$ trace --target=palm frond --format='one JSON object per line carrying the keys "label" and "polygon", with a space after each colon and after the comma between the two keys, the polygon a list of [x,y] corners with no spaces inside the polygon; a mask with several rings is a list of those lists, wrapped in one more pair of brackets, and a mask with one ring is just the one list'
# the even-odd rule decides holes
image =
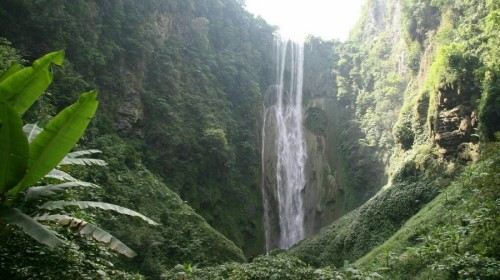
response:
{"label": "palm frond", "polygon": [[72,182],[68,182],[59,184],[48,185],[44,186],[38,186],[30,187],[26,192],[25,199],[28,201],[40,198],[40,197],[44,197],[53,195],[57,192],[63,191],[69,188],[80,187],[99,187],[96,185],[88,182],[80,181],[76,181]]}
{"label": "palm frond", "polygon": [[137,212],[127,208],[120,206],[108,203],[101,202],[87,201],[49,201],[41,206],[41,208],[49,210],[57,209],[61,209],[68,206],[76,206],[82,209],[91,208],[96,208],[104,210],[108,210],[116,212],[122,214],[140,218],[148,223],[152,225],[159,225],[159,224],[147,217]]}
{"label": "palm frond", "polygon": [[66,157],[58,164],[61,165],[80,165],[91,166],[95,165],[100,166],[106,166],[107,164],[104,160],[89,158],[78,158]]}
{"label": "palm frond", "polygon": [[5,223],[18,226],[27,234],[39,242],[48,246],[53,247],[59,246],[64,244],[64,242],[56,236],[56,234],[50,230],[45,226],[39,223],[35,220],[18,209],[16,208],[0,208],[0,219],[4,221]]}
{"label": "palm frond", "polygon": [[53,169],[44,177],[57,180],[65,182],[75,182],[80,181],[69,174],[63,171],[57,169]]}
{"label": "palm frond", "polygon": [[47,214],[35,218],[36,220],[41,221],[52,221],[56,222],[60,225],[66,226],[74,230],[78,231],[81,235],[93,238],[97,241],[104,243],[111,249],[130,258],[134,258],[137,254],[131,249],[118,239],[106,231],[96,225],[92,224],[80,219],[67,215],[47,215]]}
{"label": "palm frond", "polygon": [[77,158],[81,156],[102,153],[102,151],[101,150],[93,149],[89,149],[87,150],[82,150],[68,153],[67,156],[69,158]]}

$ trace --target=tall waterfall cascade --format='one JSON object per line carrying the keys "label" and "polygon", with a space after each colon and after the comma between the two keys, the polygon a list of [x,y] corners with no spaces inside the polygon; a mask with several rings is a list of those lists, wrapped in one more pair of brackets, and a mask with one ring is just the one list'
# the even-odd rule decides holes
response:
{"label": "tall waterfall cascade", "polygon": [[[266,153],[275,152],[272,169],[275,177],[271,186],[267,185],[263,179],[264,220],[266,232],[266,243],[269,251],[274,245],[285,250],[304,238],[304,217],[303,192],[306,182],[304,171],[307,157],[303,129],[303,116],[302,101],[304,50],[303,44],[275,37],[276,73],[276,84],[270,92],[272,96],[271,103],[264,107],[264,115],[262,133],[262,168],[263,178],[268,171],[265,159],[269,157]],[[271,231],[273,222],[279,222],[278,236],[276,242],[272,242]],[[277,218],[271,220],[272,212],[278,210]],[[269,144],[273,146],[273,151],[264,145]],[[277,205],[271,208],[271,200]],[[271,199],[270,194],[274,195]]]}

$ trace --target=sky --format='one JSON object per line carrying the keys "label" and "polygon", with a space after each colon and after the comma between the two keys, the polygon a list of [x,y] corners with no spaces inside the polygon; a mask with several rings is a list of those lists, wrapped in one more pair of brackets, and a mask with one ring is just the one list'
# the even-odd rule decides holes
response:
{"label": "sky", "polygon": [[280,29],[281,35],[296,40],[302,40],[308,35],[312,35],[320,37],[324,39],[336,39],[343,40],[347,39],[350,31],[354,26],[358,19],[364,0],[246,0],[246,9],[255,15],[259,15],[272,25],[277,25]]}

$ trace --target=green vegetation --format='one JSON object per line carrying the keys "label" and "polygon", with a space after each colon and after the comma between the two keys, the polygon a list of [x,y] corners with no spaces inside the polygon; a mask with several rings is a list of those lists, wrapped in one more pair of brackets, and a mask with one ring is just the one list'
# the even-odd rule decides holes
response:
{"label": "green vegetation", "polygon": [[[425,1],[405,1],[404,22],[408,22],[404,44],[398,47],[398,41],[388,45],[394,26],[387,26],[381,30],[363,29],[363,22],[354,34],[351,42],[339,49],[336,69],[337,91],[337,102],[347,105],[344,113],[351,113],[351,127],[357,126],[363,133],[359,142],[373,147],[376,152],[372,153],[378,161],[384,162],[384,153],[392,153],[384,168],[390,176],[389,184],[375,196],[360,207],[326,227],[316,236],[305,240],[290,250],[289,254],[315,266],[340,265],[346,260],[353,262],[360,258],[395,234],[404,224],[439,193],[445,190],[462,168],[464,161],[444,160],[439,145],[443,144],[448,150],[464,141],[478,142],[477,134],[488,133],[486,139],[494,139],[488,129],[497,132],[494,109],[497,91],[495,78],[498,72],[492,65],[490,52],[499,51],[489,46],[490,35],[483,40],[478,30],[484,34],[490,34],[489,27],[499,8],[490,1],[461,1],[437,3]],[[448,142],[436,144],[435,134],[453,132],[453,126],[436,122],[458,110],[464,110],[464,119],[471,118],[475,123],[475,114],[485,115],[487,110],[492,118],[479,117],[479,130],[473,126],[470,138],[449,138]],[[467,257],[454,256],[452,268],[437,279],[455,279],[461,270],[451,271],[461,265],[474,270],[474,261],[485,270],[492,265],[493,272],[487,272],[481,277],[490,277],[496,273],[495,257],[469,251]],[[370,259],[363,262],[365,269],[374,270],[391,279],[401,279],[415,272],[403,269],[392,271],[399,263],[387,268],[382,260],[375,263]],[[415,52],[415,45],[420,45],[418,54],[413,54],[420,61],[416,69],[413,61],[407,66],[413,72],[406,72],[397,59],[401,53]],[[424,269],[429,264],[414,256],[420,252],[404,257],[416,269]],[[457,151],[459,159],[478,159],[473,150]],[[498,231],[498,225],[492,225],[489,236]],[[483,156],[490,156],[496,149],[489,149]],[[348,159],[356,162],[357,158],[351,152]],[[375,0],[368,5],[381,9]],[[395,143],[391,143],[393,137],[385,136],[392,130]],[[442,241],[439,235],[430,245]],[[386,7],[393,5],[398,1],[388,1]],[[431,274],[427,272],[421,275],[423,280]],[[351,130],[350,137],[360,137]],[[477,5],[485,8],[480,13],[477,9]],[[400,69],[399,75],[393,74],[394,69]],[[376,10],[381,17],[386,16],[380,10]],[[441,20],[435,21],[436,15],[442,16]],[[409,12],[422,14],[417,17]],[[498,182],[492,182],[492,186],[498,186]],[[394,118],[399,109],[399,118]],[[437,255],[429,259],[440,259]],[[393,122],[394,129],[388,122]]]}
{"label": "green vegetation", "polygon": [[498,171],[500,167],[500,159],[499,146],[498,142],[483,147],[483,160],[469,167],[435,199],[424,207],[418,214],[413,217],[395,234],[387,241],[356,262],[358,266],[365,268],[376,268],[385,267],[385,276],[392,279],[400,279],[410,275],[415,279],[427,279],[431,276],[440,279],[496,279],[500,274],[498,229],[500,228],[500,221],[497,216],[500,206],[498,202],[500,196]]}
{"label": "green vegetation", "polygon": [[421,163],[415,163],[421,160],[418,154],[412,159],[408,160],[394,177],[402,179],[396,179],[392,186],[378,194],[363,205],[340,219],[329,226],[316,236],[301,242],[295,247],[291,249],[290,254],[297,257],[314,266],[324,266],[333,264],[337,266],[342,265],[345,260],[353,262],[367,253],[376,246],[382,243],[396,232],[404,222],[418,212],[420,208],[433,199],[442,185],[446,180],[444,176],[437,178],[436,174],[443,168],[437,164],[436,159],[431,156],[426,156]]}
{"label": "green vegetation", "polygon": [[184,201],[163,183],[142,164],[139,155],[132,147],[116,136],[101,136],[92,141],[92,147],[98,147],[102,149],[102,158],[109,164],[101,168],[90,170],[72,170],[80,178],[84,178],[89,181],[96,182],[104,187],[88,193],[77,194],[79,200],[108,201],[139,211],[160,224],[154,227],[140,221],[117,219],[107,213],[97,213],[93,215],[97,225],[104,225],[111,233],[137,252],[138,256],[128,262],[113,257],[112,262],[120,264],[128,270],[139,272],[143,275],[156,279],[166,270],[171,268],[180,263],[192,263],[201,266],[213,265],[229,261],[244,261],[245,258],[240,248],[213,228]]}
{"label": "green vegetation", "polygon": [[[15,63],[1,76],[0,87],[0,137],[1,159],[0,170],[0,219],[3,223],[2,227],[13,225],[20,227],[23,231],[38,242],[51,247],[63,246],[65,242],[50,229],[39,222],[53,222],[76,229],[81,234],[105,243],[110,248],[128,257],[135,257],[136,253],[112,235],[95,225],[66,214],[42,214],[43,210],[51,210],[73,205],[83,208],[99,208],[141,218],[150,224],[157,225],[154,221],[132,210],[109,203],[81,201],[49,201],[39,207],[35,217],[28,216],[21,210],[30,209],[26,202],[73,187],[95,187],[90,183],[79,181],[55,167],[70,165],[105,165],[103,161],[79,157],[97,152],[90,150],[68,153],[83,134],[97,109],[96,91],[82,94],[78,102],[66,108],[49,121],[43,130],[33,123],[23,127],[21,117],[52,82],[51,64],[61,65],[64,58],[64,52],[53,52],[35,61],[31,67],[25,68]],[[65,181],[65,183],[40,186],[31,186],[44,178]],[[11,274],[15,267],[2,267],[6,274]],[[3,234],[15,235],[7,229]]]}
{"label": "green vegetation", "polygon": [[[499,221],[500,117],[500,2],[495,0],[368,0],[349,42],[325,42],[315,37],[306,41],[304,75],[304,125],[318,157],[310,173],[318,182],[315,228],[335,220],[316,235],[304,240],[288,251],[276,251],[260,257],[264,249],[260,179],[260,130],[264,93],[272,87],[274,71],[272,67],[273,27],[247,13],[239,0],[146,0],[142,1],[48,0],[3,0],[0,4],[0,83],[0,278],[7,279],[333,279],[497,279],[500,275]],[[66,60],[62,51],[47,54],[28,67],[22,65],[54,49],[65,49]],[[100,109],[95,116],[97,102],[94,88],[99,89]],[[114,211],[131,217],[114,216]]]}
{"label": "green vegetation", "polygon": [[[48,87],[52,80],[52,73],[49,62],[55,59],[61,65],[63,52],[48,54],[28,68],[23,68],[15,64],[2,77],[0,87],[2,91],[1,140],[2,161],[1,170],[2,202],[1,219],[8,224],[17,225],[36,240],[50,246],[62,246],[64,248],[50,251],[32,244],[26,245],[29,241],[19,237],[15,229],[9,227],[2,229],[1,235],[10,241],[3,247],[1,263],[2,274],[7,277],[25,277],[29,275],[51,278],[63,275],[62,271],[49,271],[50,267],[42,266],[35,266],[28,270],[24,269],[25,262],[13,263],[24,255],[12,258],[19,249],[28,246],[30,256],[35,259],[47,254],[55,263],[65,264],[69,267],[75,267],[73,271],[67,270],[69,274],[76,272],[84,279],[94,279],[98,275],[112,275],[125,278],[136,277],[112,268],[108,260],[114,256],[85,240],[76,245],[66,242],[75,238],[61,227],[57,235],[38,222],[65,226],[69,229],[102,242],[114,250],[129,257],[137,256],[135,252],[113,236],[96,225],[84,220],[96,220],[109,225],[109,216],[101,218],[90,216],[84,212],[77,211],[72,214],[61,210],[70,206],[81,208],[99,208],[141,218],[150,224],[157,225],[154,221],[134,211],[113,204],[89,201],[73,201],[82,195],[68,194],[72,201],[47,201],[40,206],[40,199],[74,187],[83,187],[95,189],[96,185],[78,180],[67,173],[54,167],[59,166],[69,169],[73,165],[106,165],[105,161],[81,157],[101,152],[96,150],[83,150],[67,154],[83,133],[96,109],[95,92],[84,93],[77,103],[67,108],[49,121],[44,130],[33,124],[27,125],[23,128],[19,115],[11,106],[21,112],[25,111],[27,102],[32,103]],[[209,226],[177,197],[160,185],[164,189],[158,199],[167,199],[169,211],[159,211],[164,219],[170,219],[169,212],[174,213],[176,222],[180,222],[183,226],[169,228],[167,243],[178,244],[195,239],[201,243],[181,247],[185,256],[187,251],[189,260],[197,260],[193,257],[194,251],[198,254],[206,250],[207,254],[197,256],[201,264],[205,261],[244,260],[240,250]],[[157,246],[160,240],[151,236],[151,232],[146,232],[151,245]],[[44,177],[50,185],[30,187]],[[33,218],[10,206],[20,207],[36,217]],[[149,186],[160,183],[155,179],[146,177]],[[142,255],[141,262],[148,261],[147,255]],[[79,253],[77,247],[83,245],[83,252]],[[18,99],[14,93],[26,96]],[[139,190],[138,196],[144,195],[144,190]],[[174,264],[181,257],[170,261]],[[156,271],[161,271],[162,267],[155,267]],[[134,238],[140,237],[134,231]],[[110,228],[120,227],[112,224]],[[177,253],[169,252],[173,257]]]}
{"label": "green vegetation", "polygon": [[4,73],[12,64],[21,61],[21,58],[16,49],[12,47],[12,46],[11,42],[10,42],[4,38],[0,37],[0,73]]}
{"label": "green vegetation", "polygon": [[500,52],[500,39],[498,27],[500,24],[500,4],[491,0],[487,2],[487,6],[490,11],[485,20],[483,29],[485,34],[486,46],[486,50],[482,56],[482,59],[486,67],[482,86],[484,93],[481,98],[480,109],[479,108],[480,127],[483,134],[487,139],[493,139],[495,132],[500,130],[499,114],[500,110],[500,80],[499,76],[500,70],[500,61],[497,54]]}
{"label": "green vegetation", "polygon": [[[83,147],[93,147],[98,138],[118,137],[133,149],[137,159],[187,202],[213,226],[243,249],[249,257],[263,252],[264,240],[261,200],[259,188],[260,164],[259,122],[261,117],[261,95],[271,83],[273,70],[272,65],[273,27],[247,13],[237,0],[162,0],[101,2],[84,0],[56,2],[52,1],[8,0],[0,3],[0,34],[8,39],[25,58],[32,59],[53,49],[65,49],[67,54],[65,67],[54,72],[56,82],[45,99],[40,101],[26,120],[32,122],[45,119],[74,100],[77,93],[93,88],[99,89],[100,109],[90,130],[83,142]],[[204,134],[211,130],[219,130],[225,134],[227,145],[222,149]],[[131,186],[142,183],[137,179]]]}
{"label": "green vegetation", "polygon": [[189,266],[179,266],[164,275],[164,279],[185,279],[214,280],[225,279],[238,280],[242,279],[249,280],[264,280],[268,279],[287,280],[317,279],[320,280],[345,280],[358,279],[373,280],[382,278],[377,272],[364,272],[353,267],[347,264],[341,269],[336,269],[333,267],[328,267],[317,269],[308,265],[296,258],[280,254],[281,255],[269,255],[256,258],[252,263],[244,264],[230,263],[215,267],[200,269]]}
{"label": "green vegetation", "polygon": [[47,124],[47,128],[40,132],[29,142],[23,131],[21,116],[27,110],[52,82],[51,64],[62,64],[64,52],[55,52],[47,55],[34,62],[32,67],[24,68],[14,63],[2,76],[0,84],[0,104],[2,113],[0,117],[1,131],[0,146],[1,150],[0,161],[0,198],[2,218],[5,223],[18,225],[29,235],[41,243],[51,246],[58,246],[62,243],[55,235],[33,219],[14,207],[22,195],[21,192],[26,190],[41,179],[57,166],[81,137],[94,114],[97,108],[96,93],[92,92],[83,94],[78,102],[62,111]]}

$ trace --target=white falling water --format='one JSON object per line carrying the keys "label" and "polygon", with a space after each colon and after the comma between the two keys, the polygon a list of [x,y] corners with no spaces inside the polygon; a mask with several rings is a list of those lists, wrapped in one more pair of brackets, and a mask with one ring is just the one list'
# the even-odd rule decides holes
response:
{"label": "white falling water", "polygon": [[261,179],[261,188],[263,200],[263,211],[264,209],[263,217],[263,221],[265,233],[266,248],[266,252],[269,252],[271,249],[271,230],[270,211],[269,200],[266,193],[265,188],[266,188],[265,179],[266,170],[265,165],[266,133],[266,124],[268,109],[263,106],[263,121],[261,134],[262,140],[261,145],[262,143],[261,152],[261,169],[262,167],[261,174],[262,178]]}
{"label": "white falling water", "polygon": [[[276,69],[277,81],[276,94],[277,98],[274,110],[274,115],[276,119],[276,134],[277,158],[276,175],[280,233],[279,244],[280,248],[287,249],[297,242],[304,238],[304,216],[302,192],[306,183],[304,170],[306,158],[306,153],[302,121],[303,116],[302,107],[303,69],[304,55],[303,44],[293,42],[289,40],[282,40],[276,37],[276,44],[277,64]],[[285,79],[285,70],[289,70],[289,79]]]}

